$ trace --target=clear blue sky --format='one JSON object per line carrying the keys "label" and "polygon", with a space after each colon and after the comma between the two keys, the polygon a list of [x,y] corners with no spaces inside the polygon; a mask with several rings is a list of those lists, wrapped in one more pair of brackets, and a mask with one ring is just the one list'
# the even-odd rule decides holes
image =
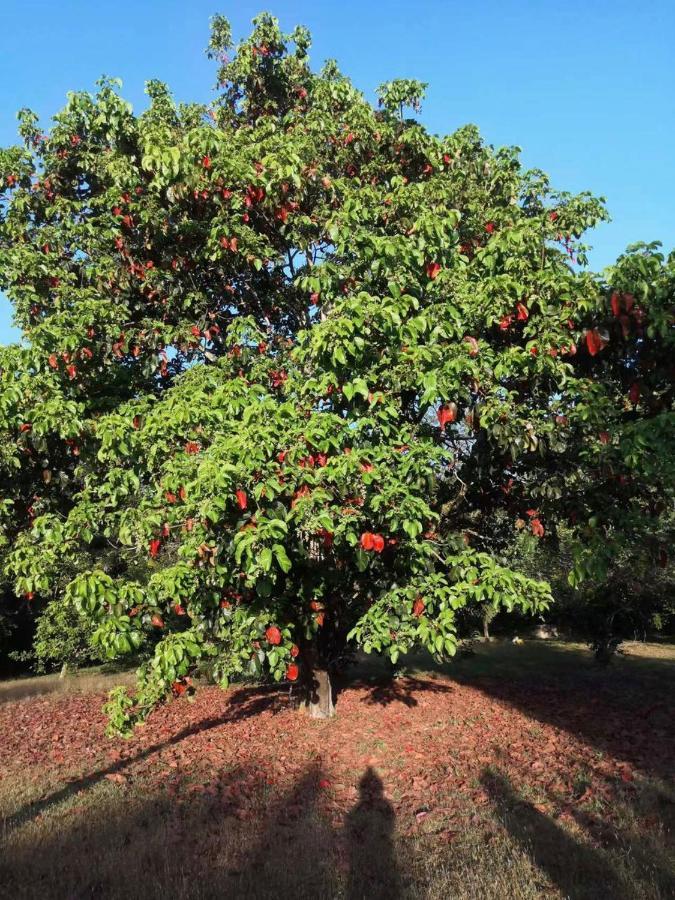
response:
{"label": "clear blue sky", "polygon": [[[376,85],[393,77],[415,77],[430,83],[422,119],[433,132],[446,133],[467,122],[476,123],[490,143],[521,145],[525,164],[549,171],[555,186],[573,191],[587,189],[606,197],[614,221],[594,233],[591,263],[596,270],[606,266],[630,241],[661,239],[668,250],[674,246],[675,173],[675,0],[484,0],[477,2],[370,0],[285,0],[229,3],[215,0],[117,0],[109,4],[87,0],[2,0],[3,44],[0,65],[0,145],[15,142],[17,109],[30,105],[45,123],[62,105],[67,90],[90,88],[101,74],[122,77],[125,97],[138,109],[144,106],[143,84],[149,77],[167,81],[180,100],[208,100],[215,71],[204,55],[210,14],[221,12],[230,17],[236,38],[247,33],[251,17],[264,8],[278,16],[284,29],[305,23],[313,33],[313,65],[331,56],[371,99]],[[0,343],[13,337],[8,302],[0,296]]]}

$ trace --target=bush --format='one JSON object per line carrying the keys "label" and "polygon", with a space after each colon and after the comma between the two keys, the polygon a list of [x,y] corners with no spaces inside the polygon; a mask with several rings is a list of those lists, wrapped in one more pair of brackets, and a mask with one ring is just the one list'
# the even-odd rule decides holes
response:
{"label": "bush", "polygon": [[35,638],[33,647],[36,671],[42,673],[65,665],[75,668],[92,664],[100,660],[98,652],[91,644],[91,630],[85,617],[70,603],[62,599],[49,601],[37,623]]}

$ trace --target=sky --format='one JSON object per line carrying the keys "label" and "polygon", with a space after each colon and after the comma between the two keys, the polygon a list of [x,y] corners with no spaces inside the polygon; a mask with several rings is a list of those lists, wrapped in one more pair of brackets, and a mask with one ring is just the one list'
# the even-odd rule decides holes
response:
{"label": "sky", "polygon": [[[671,212],[675,206],[675,1],[667,0],[579,0],[484,0],[477,2],[374,0],[231,2],[211,0],[116,0],[112,3],[93,3],[89,0],[0,0],[4,32],[0,69],[0,146],[16,143],[16,112],[27,105],[38,113],[45,129],[70,90],[91,89],[102,74],[123,79],[123,95],[139,110],[145,107],[144,82],[152,77],[168,82],[178,100],[210,100],[216,68],[205,56],[209,17],[219,11],[231,20],[235,39],[247,35],[251,18],[265,8],[277,16],[286,31],[301,23],[313,32],[312,63],[318,69],[328,57],[337,59],[341,69],[372,100],[377,85],[393,78],[416,78],[430,83],[420,119],[432,131],[444,135],[469,122],[478,125],[489,144],[521,146],[524,165],[548,171],[556,188],[573,191],[589,190],[606,198],[612,221],[589,235],[591,267],[600,271],[632,241],[661,240],[668,251],[675,246]],[[8,301],[0,294],[0,344],[17,338]]]}

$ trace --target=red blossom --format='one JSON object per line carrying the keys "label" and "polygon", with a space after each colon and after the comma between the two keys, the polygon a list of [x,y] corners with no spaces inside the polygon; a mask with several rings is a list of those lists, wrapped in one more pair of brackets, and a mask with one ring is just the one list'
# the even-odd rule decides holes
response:
{"label": "red blossom", "polygon": [[236,492],[236,501],[239,509],[243,511],[247,508],[248,500],[246,492],[239,488]]}
{"label": "red blossom", "polygon": [[585,338],[588,351],[592,357],[594,356],[605,348],[607,342],[602,337],[597,329],[591,329],[586,332]]}
{"label": "red blossom", "polygon": [[274,626],[269,626],[265,632],[265,636],[269,644],[273,645],[277,645],[281,644],[282,639],[282,635],[278,627]]}
{"label": "red blossom", "polygon": [[452,403],[441,405],[437,412],[437,417],[439,424],[442,430],[448,423],[452,423],[456,420],[457,409],[456,404]]}

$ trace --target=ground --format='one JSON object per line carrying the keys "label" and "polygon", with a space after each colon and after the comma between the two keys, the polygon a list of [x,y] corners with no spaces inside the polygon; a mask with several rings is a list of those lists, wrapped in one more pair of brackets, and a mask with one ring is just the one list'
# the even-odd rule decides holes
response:
{"label": "ground", "polygon": [[158,710],[131,741],[103,737],[104,678],[34,680],[0,684],[0,896],[16,898],[165,897],[424,898],[664,898],[674,896],[675,734],[671,697],[675,683],[675,649],[636,643],[610,669],[599,671],[579,645],[530,641],[518,646],[505,642],[477,646],[477,653],[436,672],[420,660],[410,660],[407,675],[387,683],[377,666],[362,666],[338,696],[337,719],[316,722],[292,709],[287,690],[244,685],[226,692],[205,686],[191,703],[183,698]]}

